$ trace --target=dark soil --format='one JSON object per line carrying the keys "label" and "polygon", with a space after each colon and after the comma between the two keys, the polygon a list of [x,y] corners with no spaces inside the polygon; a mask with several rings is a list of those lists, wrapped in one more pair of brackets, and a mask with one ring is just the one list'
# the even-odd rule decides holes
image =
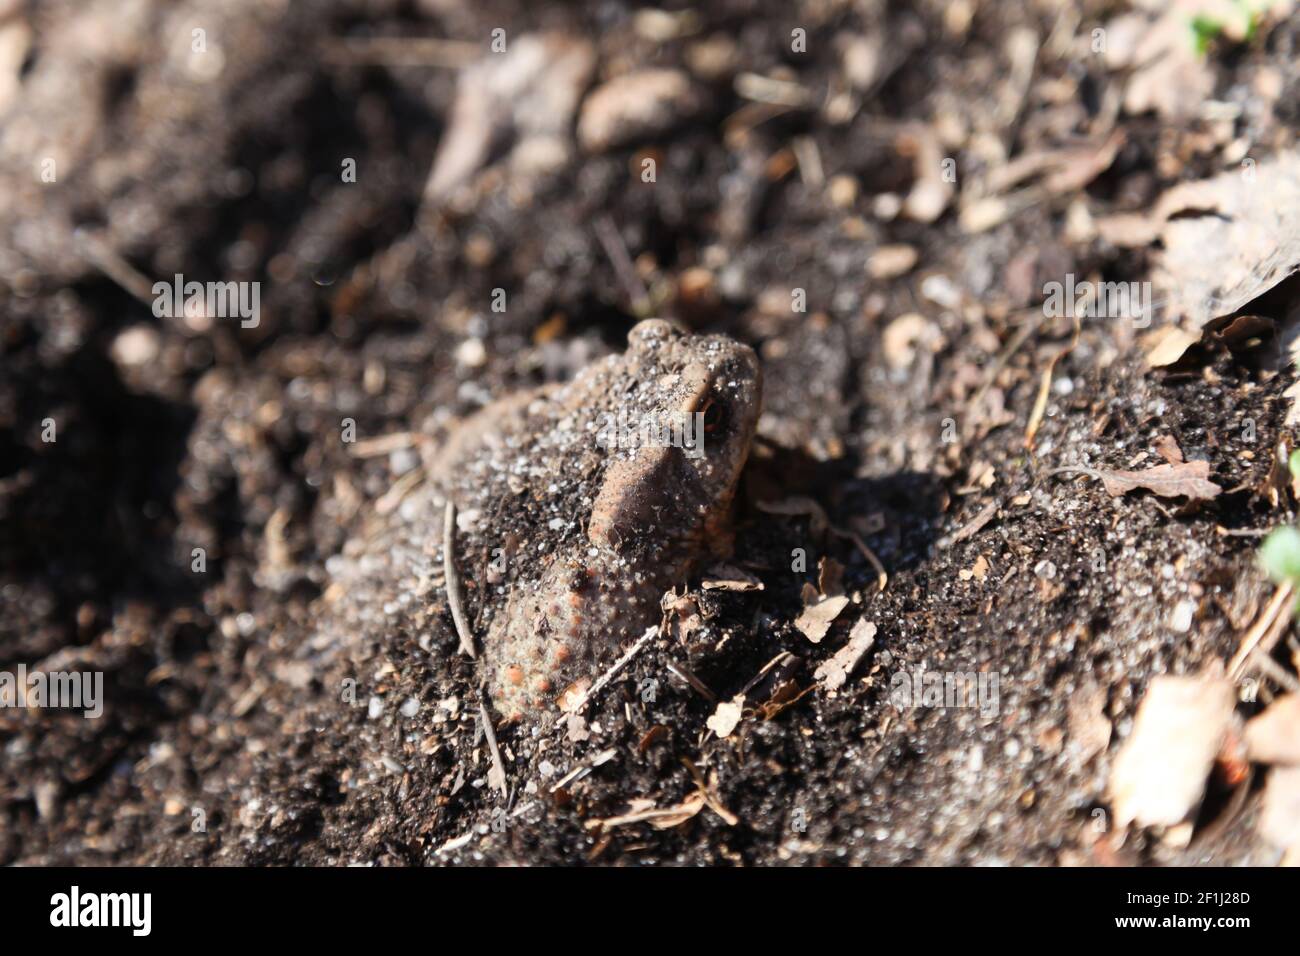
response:
{"label": "dark soil", "polygon": [[[1051,38],[1085,37],[1115,12],[1111,3],[710,3],[655,29],[630,4],[320,0],[292,3],[0,3],[33,23],[14,101],[0,108],[0,666],[103,671],[107,704],[100,720],[54,710],[0,710],[0,863],[393,864],[479,863],[936,864],[1274,863],[1281,853],[1254,834],[1260,794],[1214,786],[1186,850],[1139,831],[1121,842],[1107,831],[1106,775],[1150,678],[1229,658],[1270,591],[1254,560],[1260,532],[1294,520],[1294,500],[1268,493],[1295,373],[1213,345],[1171,371],[1146,367],[1142,334],[1114,319],[1047,319],[1039,289],[1064,275],[1144,280],[1148,254],[1066,231],[1072,206],[1100,214],[1146,209],[1166,188],[1228,169],[1209,120],[1119,114],[1124,143],[1104,171],[981,232],[963,229],[955,199],[933,223],[879,215],[876,196],[909,194],[917,137],[951,140],[959,191],[987,171],[989,135],[1012,157],[1083,142],[1126,78]],[[762,580],[762,591],[687,590],[697,621],[637,656],[587,710],[586,740],[553,725],[497,725],[508,795],[491,788],[475,667],[461,655],[441,587],[431,634],[398,633],[375,655],[325,662],[311,653],[331,583],[326,564],[405,469],[399,453],[358,456],[339,434],[350,417],[361,440],[412,431],[439,438],[468,412],[523,387],[569,378],[591,358],[617,351],[644,311],[599,234],[601,221],[614,226],[655,313],[753,345],[765,365],[764,419],[740,492],[734,564]],[[693,72],[699,107],[627,146],[572,158],[523,186],[497,143],[484,174],[443,204],[420,201],[455,99],[457,71],[440,62],[342,62],[330,40],[371,36],[448,38],[486,51],[497,26],[511,39],[546,30],[594,42],[596,82],[643,65]],[[1243,110],[1232,129],[1261,159],[1292,147],[1300,25],[1292,20],[1206,51],[1217,100],[1249,103],[1261,72],[1280,78],[1275,108]],[[132,276],[261,281],[262,320],[158,318],[131,288]],[[1052,469],[1149,467],[1163,437],[1209,465],[1224,494],[1198,506],[1139,492],[1112,498],[1096,480]],[[890,679],[919,669],[999,675],[997,711],[894,706]],[[840,563],[853,603],[817,646],[793,625],[822,559]],[[776,706],[784,682],[805,690],[860,616],[877,625],[876,643],[843,688]],[[738,73],[787,79],[816,98],[737,133]],[[667,808],[691,799],[701,780],[716,804],[673,827],[596,825],[644,801]],[[1023,27],[1041,43],[1027,90],[1007,116],[1008,37]],[[705,728],[717,705],[667,669],[685,667],[721,701],[746,692],[747,716],[725,740]],[[874,80],[855,92],[841,51],[852,37],[885,36]],[[1081,752],[1072,708],[1091,699],[1113,726],[1108,749]],[[816,500],[834,528],[855,532],[889,572],[886,589],[855,543],[780,502]],[[894,277],[872,277],[871,258],[894,243],[915,248],[917,264]],[[192,25],[224,59],[212,76],[189,58]],[[701,71],[699,44],[721,36],[732,43],[716,72]],[[1043,375],[1058,354],[1041,428],[1025,441]],[[915,347],[901,356],[886,327],[917,313]],[[34,180],[35,143],[60,157],[58,182]],[[952,538],[992,505],[993,517],[969,537]],[[471,619],[483,595],[465,564]],[[791,52],[793,28],[807,30],[807,52]],[[854,100],[843,116],[825,104],[839,94]],[[1191,602],[1190,628],[1170,623]]]}

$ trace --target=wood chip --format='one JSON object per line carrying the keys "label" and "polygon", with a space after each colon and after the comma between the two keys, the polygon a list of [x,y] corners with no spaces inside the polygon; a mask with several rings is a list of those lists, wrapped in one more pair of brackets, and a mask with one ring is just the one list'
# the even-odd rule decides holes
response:
{"label": "wood chip", "polygon": [[811,585],[805,584],[803,597],[805,604],[803,611],[794,623],[796,628],[815,644],[819,643],[826,635],[834,621],[850,602],[848,597],[842,595],[830,597],[820,596]]}
{"label": "wood chip", "polygon": [[817,667],[814,677],[825,691],[834,691],[843,686],[861,659],[873,645],[877,626],[863,618],[856,622],[850,633],[848,643],[830,658]]}
{"label": "wood chip", "polygon": [[874,279],[881,280],[893,279],[905,274],[913,268],[918,260],[919,254],[914,247],[904,244],[892,244],[879,247],[869,257],[867,263],[868,274]]}
{"label": "wood chip", "polygon": [[712,716],[707,719],[706,726],[720,738],[726,738],[732,733],[742,718],[745,695],[741,693],[731,700],[720,703]]}

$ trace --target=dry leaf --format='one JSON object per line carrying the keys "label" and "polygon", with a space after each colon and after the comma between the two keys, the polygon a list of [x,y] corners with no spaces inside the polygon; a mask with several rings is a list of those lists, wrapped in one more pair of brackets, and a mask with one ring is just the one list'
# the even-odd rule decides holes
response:
{"label": "dry leaf", "polygon": [[1210,500],[1222,493],[1222,488],[1208,479],[1210,465],[1204,461],[1190,461],[1177,464],[1164,464],[1141,471],[1125,471],[1069,466],[1054,470],[1049,473],[1078,472],[1101,480],[1108,494],[1118,497],[1137,489],[1148,490],[1161,497],[1186,497],[1190,500]]}
{"label": "dry leaf", "polygon": [[979,555],[972,568],[959,570],[959,578],[964,581],[968,581],[973,578],[978,580],[983,581],[987,574],[989,567],[989,563],[984,555]]}
{"label": "dry leaf", "polygon": [[863,618],[854,625],[850,633],[848,643],[829,659],[818,666],[813,676],[826,691],[833,691],[843,686],[861,659],[874,643],[877,627]]}
{"label": "dry leaf", "polygon": [[1261,834],[1272,843],[1280,847],[1293,849],[1300,846],[1300,767],[1274,767],[1269,774],[1263,801],[1263,808],[1258,826]]}
{"label": "dry leaf", "polygon": [[1300,765],[1300,694],[1291,693],[1279,697],[1264,711],[1246,723],[1245,736],[1249,758],[1253,761],[1277,764]]}
{"label": "dry leaf", "polygon": [[1186,820],[1200,803],[1210,771],[1231,724],[1235,705],[1234,687],[1218,667],[1196,676],[1160,676],[1153,679],[1139,708],[1130,735],[1115,758],[1108,787],[1117,828],[1122,829],[1132,821],[1141,826],[1172,827]]}
{"label": "dry leaf", "polygon": [[1152,279],[1157,303],[1164,299],[1167,312],[1195,333],[1212,320],[1233,314],[1282,282],[1300,269],[1300,157],[1285,153],[1275,158],[1250,164],[1205,180],[1182,183],[1164,192],[1148,213],[1100,217],[1095,221],[1101,237],[1115,244],[1132,247],[1160,241],[1162,248],[1155,252]]}
{"label": "dry leaf", "polygon": [[1164,368],[1178,363],[1190,348],[1201,341],[1201,334],[1188,332],[1176,326],[1165,326],[1153,333],[1147,348],[1146,357],[1147,364],[1152,368]]}

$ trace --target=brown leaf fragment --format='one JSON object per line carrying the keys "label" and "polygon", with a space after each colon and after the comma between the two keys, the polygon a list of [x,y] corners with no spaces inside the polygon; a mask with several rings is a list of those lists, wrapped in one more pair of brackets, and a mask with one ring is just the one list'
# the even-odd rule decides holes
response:
{"label": "brown leaf fragment", "polygon": [[717,590],[746,592],[751,591],[760,591],[764,589],[764,583],[754,575],[730,565],[718,565],[709,569],[705,578],[701,581],[701,585],[704,590]]}
{"label": "brown leaf fragment", "polygon": [[661,600],[662,616],[660,628],[663,633],[679,643],[686,641],[704,625],[697,601],[688,595],[678,595],[668,591]]}
{"label": "brown leaf fragment", "polygon": [[789,679],[779,683],[775,686],[769,699],[757,706],[758,715],[764,720],[770,720],[794,705],[817,685],[801,689],[798,681],[794,679]]}
{"label": "brown leaf fragment", "polygon": [[834,691],[843,686],[861,659],[873,645],[877,626],[863,618],[855,624],[850,632],[848,643],[827,660],[818,666],[814,673],[814,677],[825,691]]}
{"label": "brown leaf fragment", "polygon": [[1278,698],[1264,711],[1246,723],[1245,738],[1249,758],[1253,761],[1267,763],[1300,766],[1300,694],[1290,693]]}
{"label": "brown leaf fragment", "polygon": [[796,628],[815,644],[820,643],[837,617],[850,602],[848,597],[842,595],[827,597],[820,596],[812,586],[806,584],[804,590],[805,608],[795,622]]}
{"label": "brown leaf fragment", "polygon": [[1147,341],[1146,362],[1152,368],[1165,368],[1179,363],[1190,348],[1201,341],[1200,333],[1192,333],[1175,326],[1165,326],[1153,333]]}
{"label": "brown leaf fragment", "polygon": [[591,736],[586,720],[580,714],[568,713],[565,718],[567,739],[572,743],[580,743],[589,740]]}
{"label": "brown leaf fragment", "polygon": [[1189,461],[1177,464],[1169,463],[1141,471],[1127,471],[1089,468],[1080,466],[1068,466],[1052,470],[1049,474],[1068,472],[1081,473],[1100,480],[1108,494],[1116,498],[1134,490],[1143,489],[1162,497],[1185,497],[1191,500],[1210,500],[1218,496],[1224,489],[1208,479],[1210,463],[1203,461]]}
{"label": "brown leaf fragment", "polygon": [[1169,435],[1162,435],[1154,441],[1153,446],[1157,453],[1169,464],[1180,464],[1185,461],[1182,451],[1175,439]]}
{"label": "brown leaf fragment", "polygon": [[818,590],[822,596],[837,596],[843,594],[843,578],[846,567],[834,558],[824,557],[819,560],[818,571]]}
{"label": "brown leaf fragment", "polygon": [[1234,689],[1219,667],[1195,676],[1160,676],[1153,679],[1138,710],[1131,733],[1115,758],[1108,787],[1117,830],[1135,821],[1139,826],[1175,826],[1189,818],[1201,801],[1209,774],[1232,721],[1236,699]]}

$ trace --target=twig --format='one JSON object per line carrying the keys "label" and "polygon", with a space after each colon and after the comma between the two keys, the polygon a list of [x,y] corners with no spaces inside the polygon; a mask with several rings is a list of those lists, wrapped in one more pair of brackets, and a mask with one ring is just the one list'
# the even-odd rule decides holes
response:
{"label": "twig", "polygon": [[815,189],[820,187],[825,183],[824,169],[816,142],[811,136],[798,136],[793,139],[791,146],[799,165],[801,177],[805,185]]}
{"label": "twig", "polygon": [[648,316],[650,309],[650,301],[649,294],[636,271],[625,244],[620,233],[609,216],[605,215],[595,220],[594,229],[629,299],[629,305],[634,314],[641,316]]}
{"label": "twig", "polygon": [[1235,681],[1245,675],[1251,656],[1257,652],[1267,655],[1277,643],[1289,622],[1291,603],[1294,597],[1294,588],[1289,582],[1278,586],[1268,604],[1244,636],[1238,650],[1227,666],[1227,675]]}
{"label": "twig", "polygon": [[626,666],[660,631],[657,625],[651,627],[599,678],[592,685],[572,707],[566,708],[567,712],[574,714],[580,713],[594,696],[608,684],[618,672]]}
{"label": "twig", "polygon": [[86,259],[120,287],[146,306],[152,307],[154,301],[153,284],[150,279],[136,269],[113,249],[99,236],[84,229],[78,229],[74,235],[75,243]]}
{"label": "twig", "polygon": [[614,758],[618,752],[617,748],[610,748],[596,755],[589,760],[576,766],[568,773],[551,787],[551,792],[556,792],[570,783],[585,777],[594,769]]}
{"label": "twig", "polygon": [[320,47],[321,58],[330,64],[349,66],[376,64],[391,66],[417,66],[458,69],[472,62],[481,55],[481,46],[475,43],[434,38],[406,37],[346,37],[327,40]]}
{"label": "twig", "polygon": [[861,537],[853,531],[842,529],[832,524],[824,508],[814,499],[803,496],[797,496],[777,502],[757,502],[758,509],[767,513],[789,516],[804,516],[810,518],[814,532],[820,534],[824,528],[840,538],[853,542],[877,573],[878,591],[884,591],[888,583],[888,575],[883,565]]}
{"label": "twig", "polygon": [[1030,307],[1020,313],[1034,315],[1033,320],[1025,324],[1016,334],[991,365],[985,379],[968,404],[972,410],[977,408],[990,387],[1011,357],[1020,349],[1028,338],[1042,325],[1046,317],[1041,307]]}
{"label": "twig", "polygon": [[1000,506],[1000,500],[994,500],[987,505],[973,518],[964,526],[950,536],[939,539],[938,548],[946,548],[971,538],[986,526],[995,516]]}
{"label": "twig", "polygon": [[460,648],[471,660],[476,657],[472,635],[464,613],[460,580],[455,564],[454,557],[456,508],[453,501],[448,498],[444,516],[444,568],[448,601],[460,643]]}
{"label": "twig", "polygon": [[1044,371],[1042,377],[1039,391],[1028,421],[1024,438],[1024,446],[1028,451],[1032,451],[1037,432],[1045,414],[1050,394],[1050,390],[1055,368],[1059,361],[1075,348],[1080,338],[1081,328],[1079,320],[1075,316],[1074,333],[1070,343],[1055,354]]}
{"label": "twig", "polygon": [[505,768],[502,762],[491,719],[485,705],[480,703],[479,714],[492,762],[492,772],[489,776],[489,785],[495,786],[504,797],[507,792]]}
{"label": "twig", "polygon": [[683,757],[682,762],[686,766],[706,804],[711,809],[730,826],[736,826],[740,820],[724,806],[718,796],[706,782],[703,776],[694,763],[688,757]]}
{"label": "twig", "polygon": [[856,532],[841,529],[832,524],[828,523],[827,527],[834,534],[842,538],[852,541],[876,572],[878,585],[878,592],[883,592],[888,584],[888,575],[882,563],[861,537]]}
{"label": "twig", "polygon": [[388,454],[394,451],[411,447],[418,444],[421,436],[414,432],[397,432],[385,435],[364,439],[353,444],[349,451],[352,456],[358,458],[369,458]]}
{"label": "twig", "polygon": [[1099,480],[1104,480],[1101,472],[1095,469],[1086,466],[1076,465],[1067,465],[1052,469],[1043,473],[1043,477],[1049,477],[1064,473],[1070,473],[1083,474],[1089,477]]}
{"label": "twig", "polygon": [[786,662],[794,657],[790,652],[785,651],[781,651],[764,665],[754,677],[743,687],[738,696],[745,696],[754,687],[775,667],[779,664]]}
{"label": "twig", "polygon": [[810,107],[813,103],[813,96],[808,89],[796,83],[777,79],[751,72],[738,74],[734,82],[735,93],[745,99],[765,104],[795,109]]}
{"label": "twig", "polygon": [[704,697],[715,704],[718,699],[716,694],[693,673],[686,666],[672,662],[666,664],[667,670],[684,681]]}
{"label": "twig", "polygon": [[1300,680],[1286,670],[1268,655],[1257,655],[1252,658],[1255,665],[1259,667],[1265,674],[1286,690],[1293,693],[1300,692]]}

